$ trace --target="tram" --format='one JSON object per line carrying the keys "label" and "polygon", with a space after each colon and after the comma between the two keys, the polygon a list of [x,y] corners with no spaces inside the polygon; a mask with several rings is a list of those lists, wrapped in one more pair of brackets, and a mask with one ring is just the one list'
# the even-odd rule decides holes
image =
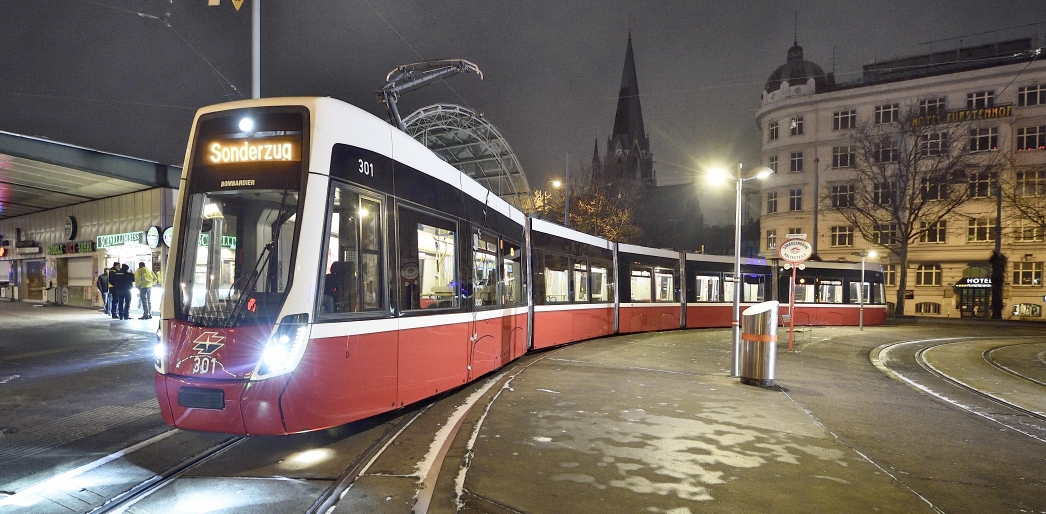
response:
{"label": "tram", "polygon": [[[239,101],[199,109],[193,125],[182,176],[162,311],[161,338],[155,356],[155,387],[164,421],[181,429],[255,435],[277,435],[324,429],[396,409],[473,381],[532,351],[612,334],[688,328],[730,327],[733,280],[730,258],[690,254],[613,242],[524,215],[396,128],[358,108],[331,98],[301,97]],[[868,271],[863,282],[851,264],[811,264],[799,273],[795,318],[812,325],[857,325],[857,288],[864,287],[865,324],[883,323],[885,316],[881,271]],[[742,268],[743,301],[749,304],[788,295],[790,275],[761,259],[745,259]]]}

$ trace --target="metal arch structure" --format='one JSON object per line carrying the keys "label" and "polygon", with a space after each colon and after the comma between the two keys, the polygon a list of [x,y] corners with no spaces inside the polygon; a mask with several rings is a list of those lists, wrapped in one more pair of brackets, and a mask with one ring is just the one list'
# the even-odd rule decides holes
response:
{"label": "metal arch structure", "polygon": [[457,168],[509,203],[528,214],[533,212],[533,202],[528,181],[514,152],[499,131],[480,114],[461,106],[449,104],[436,104],[419,109],[404,119],[404,132],[423,144],[445,161]]}

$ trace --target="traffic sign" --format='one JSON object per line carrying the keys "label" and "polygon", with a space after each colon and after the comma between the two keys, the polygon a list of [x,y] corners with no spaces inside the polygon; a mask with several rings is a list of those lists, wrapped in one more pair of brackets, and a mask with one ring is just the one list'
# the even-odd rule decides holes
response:
{"label": "traffic sign", "polygon": [[790,263],[796,264],[801,263],[809,259],[813,253],[813,247],[808,241],[801,239],[791,239],[786,241],[780,246],[779,253],[782,259]]}

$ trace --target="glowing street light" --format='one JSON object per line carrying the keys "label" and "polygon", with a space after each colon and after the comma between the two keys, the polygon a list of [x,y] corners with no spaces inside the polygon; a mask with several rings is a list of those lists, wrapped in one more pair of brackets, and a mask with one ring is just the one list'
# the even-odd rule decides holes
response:
{"label": "glowing street light", "polygon": [[734,245],[733,296],[732,329],[731,377],[738,377],[740,373],[740,350],[741,346],[740,303],[742,285],[740,268],[741,252],[741,229],[743,204],[742,185],[744,181],[756,179],[764,179],[775,173],[768,168],[757,168],[752,176],[745,177],[742,172],[743,164],[738,162],[736,174],[732,174],[724,168],[714,168],[708,171],[708,179],[721,184],[729,180],[736,180],[735,230]]}

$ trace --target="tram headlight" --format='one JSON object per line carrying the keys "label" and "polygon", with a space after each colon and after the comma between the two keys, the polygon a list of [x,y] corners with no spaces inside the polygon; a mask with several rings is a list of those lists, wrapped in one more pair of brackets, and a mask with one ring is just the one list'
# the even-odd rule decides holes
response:
{"label": "tram headlight", "polygon": [[160,332],[158,335],[158,340],[154,347],[154,367],[158,373],[165,374],[166,347],[166,343],[168,340],[168,328],[166,322],[161,322]]}
{"label": "tram headlight", "polygon": [[253,375],[252,379],[257,380],[263,379],[293,371],[301,360],[310,335],[310,326],[308,320],[308,315],[303,313],[284,317],[268,340],[262,353],[257,370]]}

